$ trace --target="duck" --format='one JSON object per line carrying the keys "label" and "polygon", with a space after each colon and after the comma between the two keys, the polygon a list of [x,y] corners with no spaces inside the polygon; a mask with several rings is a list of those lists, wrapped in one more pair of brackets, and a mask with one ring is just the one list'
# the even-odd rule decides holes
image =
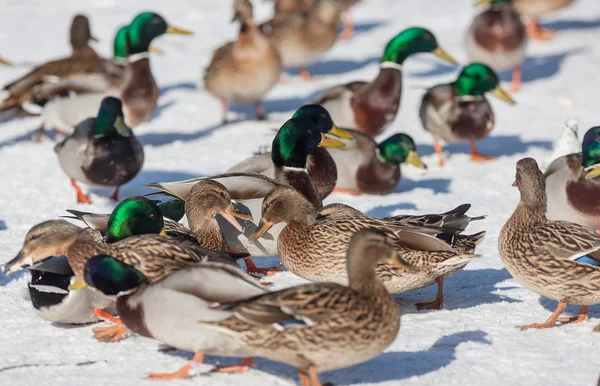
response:
{"label": "duck", "polygon": [[434,148],[439,158],[439,166],[444,166],[443,150],[439,138],[449,143],[465,140],[469,142],[471,149],[471,157],[473,161],[480,162],[491,160],[496,157],[479,154],[474,141],[484,139],[490,132],[494,126],[495,116],[490,104],[484,96],[488,92],[512,106],[516,103],[509,94],[500,87],[498,78],[495,72],[484,63],[471,63],[463,68],[455,82],[437,85],[427,90],[422,99],[419,115],[424,129],[434,135]]}
{"label": "duck", "polygon": [[84,15],[77,14],[72,21],[70,31],[70,41],[72,52],[70,56],[46,62],[37,66],[32,70],[14,81],[4,86],[3,90],[8,91],[8,96],[0,102],[0,111],[21,107],[23,103],[32,100],[32,91],[41,85],[78,74],[104,71],[106,65],[105,60],[98,56],[94,49],[89,44],[90,41],[97,41],[91,32],[88,18]]}
{"label": "duck", "polygon": [[[194,363],[203,363],[205,354],[234,357],[245,357],[241,365],[217,368],[216,372],[241,372],[257,364],[250,358],[251,354],[227,334],[203,323],[228,318],[232,313],[219,310],[217,304],[234,302],[265,294],[269,291],[252,277],[230,265],[210,260],[184,266],[165,260],[159,262],[163,270],[172,272],[163,278],[154,282],[133,266],[116,259],[104,253],[87,259],[84,270],[84,279],[88,287],[109,297],[116,298],[116,308],[123,324],[133,332],[183,350],[196,353],[191,361],[173,373],[148,373],[146,380],[167,380],[187,378]],[[142,260],[138,265],[146,264]],[[167,325],[173,328],[163,328]]]}
{"label": "duck", "polygon": [[282,66],[300,68],[300,77],[305,80],[313,79],[306,67],[315,61],[323,54],[332,48],[338,37],[337,27],[343,7],[338,0],[314,0],[308,12],[292,12],[278,13],[271,20],[260,25],[260,30],[273,41],[281,56]]}
{"label": "duck", "polygon": [[[322,147],[317,147],[308,154],[306,168],[311,179],[322,201],[334,190],[338,174],[336,163],[326,148]],[[326,109],[319,105],[311,104],[300,106],[291,118],[300,118],[312,121],[319,131],[324,134],[329,134],[341,138],[351,140],[354,138],[347,131],[340,129],[335,125]],[[248,173],[257,173],[265,175],[271,178],[275,178],[275,166],[273,162],[271,152],[265,152],[251,157],[241,161],[228,169],[226,173],[233,173],[237,172]]]}
{"label": "duck", "polygon": [[262,214],[257,231],[250,237],[251,241],[256,240],[274,225],[280,223],[286,224],[278,236],[277,250],[283,265],[291,272],[305,279],[316,282],[332,282],[340,284],[348,284],[348,278],[346,274],[344,257],[353,233],[362,229],[371,228],[379,229],[392,239],[394,244],[405,260],[419,268],[418,273],[412,273],[386,265],[379,266],[375,271],[388,291],[392,293],[398,293],[425,287],[437,283],[438,287],[438,294],[435,301],[417,304],[418,309],[440,309],[443,305],[443,280],[458,272],[477,256],[474,252],[475,248],[483,239],[485,232],[476,235],[459,237],[461,241],[459,246],[453,247],[452,236],[448,242],[436,237],[436,233],[443,235],[443,231],[437,232],[424,232],[416,228],[402,227],[398,229],[388,222],[371,217],[338,214],[333,216],[320,216],[318,212],[303,195],[291,187],[279,186],[266,195],[262,203]]}
{"label": "duck", "polygon": [[120,186],[128,182],[136,176],[143,166],[144,160],[143,148],[129,127],[125,124],[121,101],[113,97],[105,97],[95,118],[88,118],[75,127],[74,133],[67,137],[55,147],[60,166],[71,180],[71,184],[75,189],[78,203],[90,204],[91,201],[78,185],[78,181],[86,184],[107,187],[116,187],[111,199],[118,201],[118,194]]}
{"label": "duck", "polygon": [[170,33],[189,36],[192,32],[168,25],[165,19],[157,13],[149,12],[144,12],[137,15],[130,24],[127,30],[127,65],[125,69],[124,81],[117,82],[116,87],[102,92],[84,94],[72,98],[68,97],[56,98],[44,105],[42,115],[43,122],[66,133],[70,133],[77,124],[93,114],[106,96],[114,96],[122,100],[125,117],[125,122],[129,127],[134,128],[149,119],[152,115],[157,105],[158,95],[158,89],[150,68],[149,55],[150,45],[153,39],[166,33]]}
{"label": "duck", "polygon": [[314,0],[274,0],[274,11],[275,15],[284,13],[307,12],[311,9]]}
{"label": "duck", "polygon": [[[315,208],[322,208],[322,203],[319,194],[307,171],[307,159],[309,154],[319,146],[324,147],[343,147],[344,143],[329,137],[318,129],[313,122],[300,118],[291,118],[282,125],[273,141],[271,159],[275,168],[275,178],[270,178],[264,175],[255,173],[229,173],[174,182],[156,182],[144,185],[166,193],[183,200],[187,200],[192,187],[201,180],[210,179],[221,183],[229,192],[231,199],[235,201],[242,211],[250,214],[252,218],[260,217],[262,200],[268,192],[278,186],[291,186],[305,196]],[[248,253],[254,257],[276,255],[276,240],[281,227],[276,227],[259,239],[251,242],[246,238],[256,230],[256,224],[248,221],[242,222],[243,232],[233,229],[224,231],[226,242],[230,248]]]}
{"label": "duck", "polygon": [[514,0],[515,9],[522,15],[527,16],[527,34],[531,39],[539,41],[544,41],[552,39],[555,35],[555,31],[541,27],[538,20],[540,16],[547,14],[568,6],[572,4],[575,0]]}
{"label": "duck", "polygon": [[525,26],[519,13],[515,10],[512,0],[481,0],[477,3],[490,6],[474,18],[468,30],[466,37],[466,45],[469,62],[480,62],[485,64],[496,71],[512,70],[512,92],[520,91],[521,81],[521,67],[526,55],[526,49],[528,41]]}
{"label": "duck", "polygon": [[400,165],[405,162],[419,168],[426,168],[425,164],[420,159],[413,139],[409,135],[402,133],[394,134],[378,144],[371,136],[355,130],[347,130],[355,140],[351,143],[346,143],[345,148],[328,150],[337,168],[337,179],[334,191],[353,195],[368,194],[388,194],[393,192],[401,178],[401,172]]}
{"label": "duck", "polygon": [[555,160],[549,165],[544,174],[546,184],[547,206],[547,219],[557,221],[569,221],[590,228],[595,229],[600,227],[600,126],[596,126],[589,129],[585,134],[579,147],[580,151],[576,153],[566,155]]}
{"label": "duck", "polygon": [[455,60],[440,47],[433,33],[426,29],[419,27],[412,27],[404,30],[390,40],[386,46],[380,62],[380,68],[377,76],[372,82],[362,81],[356,81],[328,88],[321,92],[311,103],[320,104],[329,111],[333,120],[340,127],[357,130],[374,137],[382,133],[387,126],[393,121],[400,107],[402,88],[402,66],[406,58],[415,53],[430,52],[448,62],[456,64]]}
{"label": "duck", "polygon": [[548,158],[546,164],[546,168],[555,160],[564,156],[581,152],[581,141],[578,134],[579,126],[578,121],[571,118],[566,121],[563,127],[561,134],[558,139],[554,142],[552,154]]}
{"label": "duck", "polygon": [[258,27],[253,21],[253,8],[249,0],[234,0],[234,14],[233,21],[240,21],[240,28],[237,40],[233,42],[229,42],[215,50],[209,64],[204,73],[203,79],[206,91],[221,101],[223,122],[227,123],[227,105],[233,103],[254,103],[257,120],[265,120],[267,116],[260,100],[278,83],[282,67],[282,63],[279,52],[273,43]]}
{"label": "duck", "polygon": [[[563,324],[579,323],[588,319],[588,306],[600,303],[600,294],[597,289],[597,284],[600,280],[600,236],[592,230],[582,225],[567,221],[553,221],[546,218],[547,200],[544,176],[540,170],[536,161],[531,158],[523,158],[516,163],[516,178],[513,184],[519,190],[520,200],[512,215],[503,226],[498,241],[500,257],[510,274],[527,288],[543,296],[558,302],[556,309],[545,322],[518,326],[521,330],[550,328],[556,326],[558,321]],[[578,316],[571,318],[560,318],[568,303],[582,306]]]}
{"label": "duck", "polygon": [[288,364],[296,368],[302,385],[320,386],[319,373],[343,368],[364,362],[378,356],[396,339],[400,326],[400,311],[394,299],[387,291],[376,272],[377,266],[384,265],[408,271],[419,270],[399,254],[394,243],[384,232],[367,228],[353,234],[345,253],[343,266],[349,279],[346,284],[332,283],[310,283],[268,293],[234,302],[216,305],[215,308],[230,315],[202,324],[223,332],[253,355]]}

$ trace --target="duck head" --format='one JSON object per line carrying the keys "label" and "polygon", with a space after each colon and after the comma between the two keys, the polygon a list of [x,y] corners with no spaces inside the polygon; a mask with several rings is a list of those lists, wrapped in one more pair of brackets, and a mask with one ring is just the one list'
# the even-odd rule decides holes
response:
{"label": "duck head", "polygon": [[307,104],[299,108],[291,118],[299,118],[311,121],[322,134],[329,134],[346,139],[353,139],[352,135],[346,131],[339,128],[335,125],[329,113],[323,106],[316,104]]}
{"label": "duck head", "polygon": [[83,277],[86,285],[99,291],[108,296],[119,296],[128,294],[134,291],[141,285],[147,281],[146,276],[134,268],[107,255],[99,255],[89,258],[85,265]]}
{"label": "duck head", "polygon": [[152,40],[161,35],[167,33],[183,35],[191,35],[192,32],[169,25],[163,17],[156,13],[150,12],[145,12],[137,15],[129,26],[127,33],[130,55],[149,51]]}
{"label": "duck head", "polygon": [[406,162],[418,168],[426,168],[426,165],[423,163],[418,154],[415,143],[411,137],[403,133],[399,133],[393,135],[379,144],[378,147],[379,157],[388,164],[393,165],[399,165],[404,162]]}
{"label": "duck head", "polygon": [[417,53],[432,53],[440,58],[453,64],[457,64],[456,60],[442,49],[439,45],[434,35],[427,29],[419,27],[412,27],[404,30],[389,41],[385,48],[384,53],[381,59],[381,63],[394,63],[401,65],[408,56]]}
{"label": "duck head", "polygon": [[98,42],[98,40],[92,35],[90,27],[89,20],[86,16],[79,14],[73,18],[70,30],[70,41],[73,51],[78,51],[77,50],[86,46],[90,40]]}
{"label": "duck head", "polygon": [[473,63],[464,67],[457,79],[456,84],[457,93],[461,96],[482,96],[488,92],[502,100],[512,105],[516,104],[509,94],[500,87],[498,77],[494,71],[486,65],[481,63]]}
{"label": "duck head", "polygon": [[507,6],[512,4],[512,0],[478,0],[475,2],[475,6],[484,5],[492,7],[500,7]]}
{"label": "duck head", "polygon": [[107,97],[102,100],[98,114],[95,121],[95,127],[94,132],[95,136],[104,136],[115,135],[128,136],[132,135],[131,129],[126,125],[124,115],[122,108],[122,102],[118,98],[112,97]]}
{"label": "duck head", "polygon": [[156,203],[144,197],[132,197],[124,200],[117,205],[109,217],[106,234],[106,242],[110,243],[122,240],[133,235],[152,234],[163,234],[164,222],[162,214]]}
{"label": "duck head", "polygon": [[545,179],[543,174],[540,170],[536,161],[532,158],[523,158],[516,163],[516,177],[514,182],[512,185],[518,188],[521,196],[521,203],[522,203],[528,206],[538,206],[541,204],[546,205]]}
{"label": "duck head", "polygon": [[600,126],[596,126],[589,129],[584,136],[582,143],[582,165],[587,173],[585,178],[589,180],[600,176]]}

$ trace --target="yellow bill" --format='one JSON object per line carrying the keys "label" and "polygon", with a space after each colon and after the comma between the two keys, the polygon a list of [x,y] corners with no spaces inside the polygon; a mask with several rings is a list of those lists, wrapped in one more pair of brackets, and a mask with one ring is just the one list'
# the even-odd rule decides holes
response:
{"label": "yellow bill", "polygon": [[508,93],[499,86],[496,87],[496,88],[491,91],[491,94],[504,101],[511,105],[515,105],[516,103]]}
{"label": "yellow bill", "polygon": [[228,207],[228,212],[233,216],[240,219],[248,221],[253,221],[252,215],[244,212],[240,210],[232,203],[231,202],[229,209]]}
{"label": "yellow bill", "polygon": [[589,172],[586,174],[585,178],[586,180],[590,180],[600,176],[600,165],[594,168]]}
{"label": "yellow bill", "polygon": [[319,144],[319,147],[342,148],[346,145],[342,142],[329,137],[322,133],[321,134],[321,140]]}
{"label": "yellow bill", "polygon": [[261,219],[260,224],[259,222],[258,230],[247,239],[251,242],[253,242],[257,240],[270,229],[273,225],[272,223],[265,221]]}
{"label": "yellow bill", "polygon": [[410,150],[407,157],[406,162],[416,167],[426,169],[427,167],[422,161],[419,156],[417,152],[413,150]]}
{"label": "yellow bill", "polygon": [[4,59],[0,58],[0,64],[6,65],[8,66],[12,66],[12,63]]}
{"label": "yellow bill", "polygon": [[70,291],[82,289],[87,287],[87,283],[82,279],[77,279],[76,281],[68,286],[68,290]]}
{"label": "yellow bill", "polygon": [[173,34],[184,35],[191,35],[194,33],[188,30],[187,30],[172,26],[173,25],[168,25],[167,29],[167,33]]}
{"label": "yellow bill", "polygon": [[485,5],[490,5],[492,2],[492,0],[476,0],[474,5],[476,6]]}
{"label": "yellow bill", "polygon": [[438,46],[432,53],[440,58],[449,62],[453,64],[458,64],[458,62],[450,55],[440,47]]}
{"label": "yellow bill", "polygon": [[354,137],[348,132],[344,130],[339,128],[334,124],[331,128],[328,133],[329,134],[342,138],[349,139],[353,139]]}
{"label": "yellow bill", "polygon": [[155,48],[157,47],[151,45],[148,50],[150,52],[155,53],[160,55],[164,55],[164,52],[158,48]]}
{"label": "yellow bill", "polygon": [[165,230],[164,229],[158,234],[161,236],[167,236],[167,234]]}

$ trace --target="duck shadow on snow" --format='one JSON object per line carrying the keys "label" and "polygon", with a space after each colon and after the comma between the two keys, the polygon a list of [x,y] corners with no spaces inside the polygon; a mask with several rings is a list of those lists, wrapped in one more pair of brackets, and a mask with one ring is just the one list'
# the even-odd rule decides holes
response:
{"label": "duck shadow on snow", "polygon": [[[553,54],[537,56],[527,56],[522,66],[522,83],[526,84],[533,81],[552,77],[559,72],[563,62],[568,56],[580,54],[587,51],[587,49],[579,47],[557,54]],[[499,77],[502,81],[509,82],[512,80],[512,70],[499,72]]]}
{"label": "duck shadow on snow", "polygon": [[588,20],[574,19],[563,19],[547,22],[542,23],[542,27],[557,30],[583,30],[600,28],[600,17],[595,19]]}
{"label": "duck shadow on snow", "polygon": [[185,142],[200,139],[209,136],[217,130],[227,125],[228,124],[219,123],[194,132],[173,132],[168,129],[162,133],[150,133],[138,134],[136,135],[139,141],[145,146],[162,146],[170,144],[177,141]]}
{"label": "duck shadow on snow", "polygon": [[[539,302],[542,307],[550,312],[550,313],[555,311],[558,302],[544,297],[540,297]],[[579,313],[581,306],[577,305],[573,305],[569,304],[566,309],[564,314],[561,316],[575,316]],[[594,305],[589,307],[589,314],[590,318],[600,318],[600,305]],[[538,321],[533,321],[530,323],[537,322],[543,322],[543,320]],[[525,321],[527,323],[531,322]]]}
{"label": "duck shadow on snow", "polygon": [[[547,150],[551,150],[553,145],[551,141],[541,140],[524,141],[517,135],[495,135],[476,142],[477,148],[482,154],[493,156],[511,156],[526,153],[532,147],[538,147]],[[449,144],[444,144],[444,152],[452,155],[458,153],[463,153],[470,154],[470,146],[465,142]],[[418,152],[422,156],[430,155],[434,153],[434,149],[432,145],[426,144],[417,145]]]}
{"label": "duck shadow on snow", "polygon": [[176,90],[197,90],[198,88],[197,84],[192,82],[180,82],[161,87],[159,90],[159,97],[160,97],[166,94],[171,91]]}
{"label": "duck shadow on snow", "polygon": [[418,208],[414,204],[410,203],[397,203],[395,204],[386,205],[382,206],[378,206],[368,210],[369,211],[365,211],[365,215],[378,218],[387,217],[391,216],[394,211],[399,210],[415,210]]}
{"label": "duck shadow on snow", "polygon": [[5,230],[7,229],[6,222],[4,220],[0,220],[0,230]]}
{"label": "duck shadow on snow", "polygon": [[[415,189],[425,189],[432,190],[435,194],[442,193],[449,193],[449,186],[452,181],[449,179],[436,178],[419,180],[413,180],[409,178],[403,177],[402,178],[396,187],[394,191],[396,193],[407,192],[411,191]],[[420,153],[420,147],[419,150]]]}
{"label": "duck shadow on snow", "polygon": [[[446,367],[455,360],[457,347],[461,344],[471,342],[491,345],[486,333],[480,330],[471,330],[440,337],[428,350],[415,352],[405,351],[400,352],[394,351],[386,352],[364,363],[338,370],[322,373],[320,377],[322,382],[330,382],[336,385],[363,383],[373,383],[405,379],[410,377],[424,375]],[[297,379],[297,372],[293,367],[257,357],[258,370],[251,370],[264,372],[288,379]],[[230,365],[239,364],[240,359],[216,357],[207,356],[204,363],[210,365]],[[191,359],[192,354],[178,350],[168,352],[166,354]],[[211,375],[209,373],[202,373],[198,377]]]}
{"label": "duck shadow on snow", "polygon": [[[380,56],[375,56],[360,60],[329,59],[327,59],[318,61],[308,66],[307,69],[312,76],[338,75],[361,69],[372,64],[378,63],[380,59]],[[285,70],[286,74],[293,76],[299,76],[299,69],[295,68],[286,68]]]}

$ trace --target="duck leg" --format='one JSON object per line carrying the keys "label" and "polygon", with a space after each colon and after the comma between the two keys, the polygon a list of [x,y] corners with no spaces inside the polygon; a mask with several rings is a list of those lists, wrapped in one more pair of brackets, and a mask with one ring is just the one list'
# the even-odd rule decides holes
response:
{"label": "duck leg", "polygon": [[572,317],[558,318],[558,321],[564,324],[574,324],[581,323],[581,322],[589,320],[588,310],[588,306],[582,306],[579,313],[577,317]]}
{"label": "duck leg", "polygon": [[40,142],[43,135],[48,136],[47,132],[45,129],[45,123],[42,123],[32,136],[32,140],[35,142]]}
{"label": "duck leg", "polygon": [[517,93],[520,89],[521,85],[521,66],[517,66],[513,69],[512,78],[512,91]]}
{"label": "duck leg", "polygon": [[195,353],[193,359],[178,370],[172,373],[148,373],[145,379],[148,380],[153,380],[164,381],[176,379],[190,379],[189,373],[194,363],[204,363],[204,353]]}
{"label": "duck leg", "polygon": [[255,105],[256,116],[257,120],[261,121],[267,119],[267,116],[264,108],[261,102],[259,100]]}
{"label": "duck leg", "polygon": [[311,75],[308,70],[304,67],[301,67],[300,70],[300,75],[302,79],[306,81],[310,81],[313,79]]}
{"label": "duck leg", "polygon": [[471,149],[472,156],[472,160],[476,162],[482,162],[496,159],[496,157],[483,155],[479,153],[473,140],[471,139],[470,138],[469,142]]}
{"label": "duck leg", "polygon": [[544,323],[540,324],[541,323],[536,323],[528,325],[520,325],[515,327],[523,331],[531,328],[538,329],[543,329],[548,328],[555,327],[557,321],[559,317],[564,311],[568,303],[559,302],[556,309],[551,315]]}
{"label": "duck leg", "polygon": [[244,373],[253,367],[255,368],[258,366],[252,357],[242,358],[242,362],[240,365],[226,366],[219,366],[214,369],[213,372],[222,373],[234,373],[239,374]]}
{"label": "duck leg", "polygon": [[110,197],[112,200],[118,202],[118,196],[120,188],[120,186],[117,186],[115,190],[111,196]]}
{"label": "duck leg", "polygon": [[129,333],[130,331],[122,322],[120,319],[98,308],[93,309],[94,314],[105,321],[109,321],[115,323],[115,325],[106,327],[98,327],[93,329],[94,334],[94,338],[100,341],[107,342],[117,342],[121,340],[125,334]]}
{"label": "duck leg", "polygon": [[445,163],[443,155],[443,148],[439,141],[437,137],[434,139],[434,149],[439,158],[439,159],[438,163],[440,167],[443,167]]}
{"label": "duck leg", "polygon": [[263,274],[267,276],[271,276],[275,273],[279,272],[283,272],[283,270],[282,269],[272,268],[259,268],[253,263],[252,259],[248,258],[243,258],[243,260],[246,265],[246,272],[252,274]]}
{"label": "duck leg", "polygon": [[71,185],[75,188],[77,196],[77,203],[91,204],[92,202],[89,198],[89,197],[85,195],[74,179],[71,179]]}
{"label": "duck leg", "polygon": [[552,39],[556,33],[556,31],[549,29],[541,27],[537,21],[533,19],[529,18],[526,23],[526,29],[528,37],[533,40],[540,41],[546,41]]}
{"label": "duck leg", "polygon": [[416,306],[417,310],[430,309],[440,310],[443,306],[443,287],[444,277],[440,276],[436,279],[437,285],[437,295],[435,300],[431,302],[425,302],[417,303]]}
{"label": "duck leg", "polygon": [[342,13],[342,18],[343,28],[342,32],[340,36],[343,40],[347,40],[353,37],[354,33],[354,26],[350,12],[346,7]]}
{"label": "duck leg", "polygon": [[228,105],[226,101],[224,99],[220,99],[220,101],[222,112],[222,123],[224,124],[228,123],[227,116]]}
{"label": "duck leg", "polygon": [[347,189],[339,188],[335,187],[337,188],[334,188],[333,192],[347,194],[355,196],[361,195],[364,194],[360,191],[355,190],[351,189]]}

